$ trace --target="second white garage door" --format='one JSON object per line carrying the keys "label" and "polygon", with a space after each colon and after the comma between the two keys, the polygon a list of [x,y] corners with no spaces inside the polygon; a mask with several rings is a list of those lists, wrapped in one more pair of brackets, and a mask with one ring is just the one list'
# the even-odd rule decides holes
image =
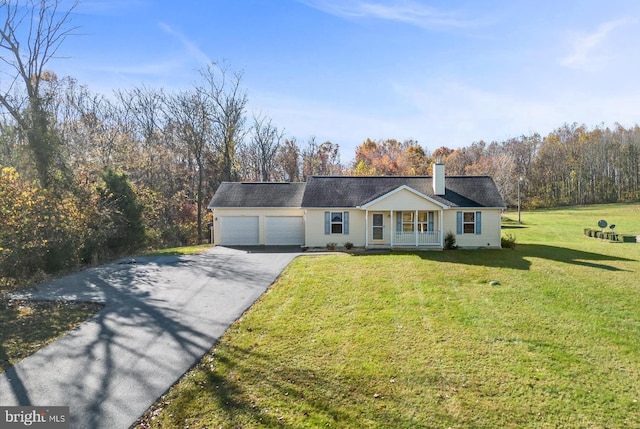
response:
{"label": "second white garage door", "polygon": [[259,245],[259,224],[257,216],[238,217],[234,216],[221,217],[221,240],[220,244],[229,246],[240,245]]}
{"label": "second white garage door", "polygon": [[304,239],[303,218],[298,216],[278,216],[276,217],[265,217],[266,239],[266,245],[304,245]]}

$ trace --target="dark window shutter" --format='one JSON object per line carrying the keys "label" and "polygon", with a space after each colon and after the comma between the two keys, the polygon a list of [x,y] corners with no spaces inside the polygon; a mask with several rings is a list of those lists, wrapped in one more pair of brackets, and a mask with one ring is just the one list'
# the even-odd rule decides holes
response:
{"label": "dark window shutter", "polygon": [[324,222],[325,226],[324,231],[325,229],[325,235],[330,235],[331,231],[331,221],[330,216],[331,216],[330,212],[324,212]]}
{"label": "dark window shutter", "polygon": [[345,235],[349,235],[349,212],[344,212],[343,215],[343,234]]}
{"label": "dark window shutter", "polygon": [[481,233],[481,218],[482,212],[478,211],[475,214],[475,233],[476,235],[480,235]]}
{"label": "dark window shutter", "polygon": [[459,211],[458,211],[456,215],[457,220],[456,233],[459,235],[461,235],[463,231],[462,223],[463,221],[463,212]]}

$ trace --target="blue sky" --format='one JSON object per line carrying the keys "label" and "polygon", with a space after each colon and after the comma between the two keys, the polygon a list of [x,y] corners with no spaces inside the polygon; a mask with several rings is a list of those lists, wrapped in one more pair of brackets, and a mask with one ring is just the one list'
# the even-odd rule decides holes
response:
{"label": "blue sky", "polygon": [[544,0],[529,1],[507,0],[181,0],[84,0],[76,10],[72,23],[81,27],[79,35],[68,38],[58,53],[69,58],[56,60],[50,67],[59,75],[71,75],[97,92],[111,94],[114,89],[143,85],[171,90],[186,89],[199,78],[195,70],[212,61],[224,61],[233,69],[243,71],[251,111],[272,117],[274,123],[302,143],[312,136],[340,144],[343,162],[353,159],[355,147],[368,138],[414,139],[431,152],[440,146],[461,147],[480,140],[491,141],[537,132],[544,135],[565,123],[581,122],[590,127],[619,123],[628,127],[640,122],[640,57],[637,46],[640,39],[640,1]]}

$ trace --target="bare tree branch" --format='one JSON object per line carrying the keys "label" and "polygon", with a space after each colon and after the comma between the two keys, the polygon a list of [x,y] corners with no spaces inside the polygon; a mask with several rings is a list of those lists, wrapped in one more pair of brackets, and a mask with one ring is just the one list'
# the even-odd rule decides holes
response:
{"label": "bare tree branch", "polygon": [[225,67],[221,69],[213,62],[200,72],[204,80],[205,86],[196,88],[202,92],[213,106],[210,110],[212,115],[211,120],[214,125],[215,134],[214,143],[220,151],[221,157],[222,181],[232,181],[234,167],[236,146],[242,141],[246,133],[244,127],[246,120],[245,111],[248,100],[247,95],[241,86],[242,78],[242,73],[236,71],[230,79],[228,75],[228,71]]}
{"label": "bare tree branch", "polygon": [[276,126],[272,124],[272,119],[264,116],[253,115],[253,124],[250,129],[251,135],[251,150],[254,152],[259,165],[261,180],[265,182],[269,181],[275,159],[280,148],[281,142],[284,136],[284,130],[279,130]]}
{"label": "bare tree branch", "polygon": [[14,119],[26,137],[34,159],[40,182],[45,187],[49,184],[52,164],[56,156],[58,140],[54,137],[52,123],[55,119],[46,110],[46,104],[42,99],[40,92],[40,84],[44,76],[45,67],[54,56],[67,36],[71,34],[76,27],[70,27],[71,13],[78,4],[77,0],[65,11],[58,11],[63,0],[31,0],[27,2],[16,0],[0,0],[0,11],[3,21],[0,31],[0,60],[7,68],[1,72],[8,77],[8,83],[0,82],[0,104]]}

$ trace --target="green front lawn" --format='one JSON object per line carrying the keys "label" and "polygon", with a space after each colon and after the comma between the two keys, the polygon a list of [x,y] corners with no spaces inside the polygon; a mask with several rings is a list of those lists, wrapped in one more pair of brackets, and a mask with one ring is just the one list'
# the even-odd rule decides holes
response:
{"label": "green front lawn", "polygon": [[617,224],[619,232],[640,233],[640,204],[523,212],[524,227],[507,219],[505,231],[516,235],[517,249],[410,253],[361,256],[333,255],[299,257],[249,312],[229,330],[217,346],[163,398],[151,408],[139,427],[266,427],[479,428],[638,427],[640,423],[640,244],[611,243],[581,236],[584,227],[594,227],[601,218]]}
{"label": "green front lawn", "polygon": [[452,251],[360,256],[331,255],[299,257],[249,312],[229,330],[217,346],[163,398],[151,408],[139,427],[351,427],[355,428],[476,427],[631,427],[640,425],[640,367],[640,244],[610,243],[581,236],[584,227],[594,226],[601,217],[618,224],[621,232],[640,232],[640,205],[615,205],[523,213],[523,226],[507,219],[505,232],[515,234],[518,244],[515,250]]}

